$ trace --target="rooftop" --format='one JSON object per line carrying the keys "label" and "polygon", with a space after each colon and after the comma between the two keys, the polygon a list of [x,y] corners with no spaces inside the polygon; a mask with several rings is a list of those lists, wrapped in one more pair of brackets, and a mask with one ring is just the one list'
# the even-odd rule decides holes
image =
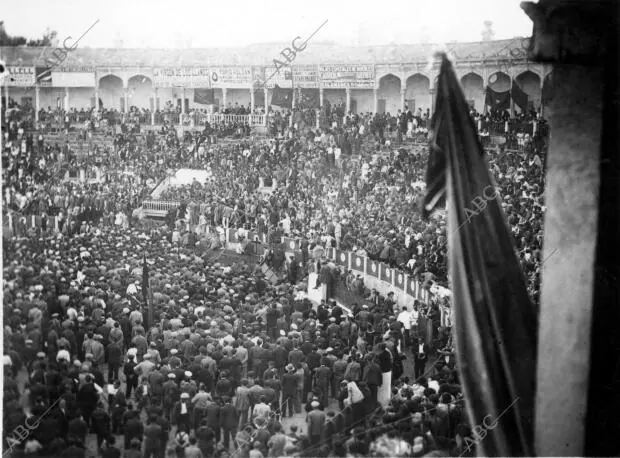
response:
{"label": "rooftop", "polygon": [[[273,59],[283,59],[280,53],[285,47],[291,47],[290,43],[263,43],[240,48],[192,48],[170,49],[78,48],[70,52],[62,63],[62,67],[94,67],[117,66],[168,67],[222,65],[245,65],[266,66],[273,65]],[[386,45],[380,46],[343,46],[330,42],[311,41],[303,52],[299,53],[295,59],[295,64],[348,63],[388,64],[392,63],[427,62],[433,52],[445,49],[450,51],[457,60],[510,59],[516,56],[522,58],[526,37],[517,37],[512,39],[480,42],[437,44]],[[0,56],[8,65],[23,66],[45,66],[47,59],[59,60],[61,58],[53,58],[54,48],[24,47],[0,47]]]}

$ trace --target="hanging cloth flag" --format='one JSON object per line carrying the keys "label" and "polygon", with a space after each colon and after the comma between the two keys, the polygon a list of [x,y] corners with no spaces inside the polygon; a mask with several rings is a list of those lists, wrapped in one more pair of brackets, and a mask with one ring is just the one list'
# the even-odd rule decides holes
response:
{"label": "hanging cloth flag", "polygon": [[519,87],[515,81],[513,81],[511,91],[511,97],[514,102],[522,111],[526,111],[528,108],[528,104],[529,98],[527,94]]}
{"label": "hanging cloth flag", "polygon": [[293,93],[293,89],[286,89],[280,88],[277,84],[273,91],[272,99],[270,104],[285,108],[292,108]]}
{"label": "hanging cloth flag", "polygon": [[300,98],[299,107],[306,109],[315,109],[320,107],[320,95],[318,89],[303,89],[303,87],[300,91]]}
{"label": "hanging cloth flag", "polygon": [[489,87],[487,87],[485,95],[485,104],[493,109],[501,111],[510,109],[510,91],[498,92],[495,91]]}
{"label": "hanging cloth flag", "polygon": [[194,91],[194,103],[206,105],[210,105],[214,104],[214,90],[207,88],[195,88]]}
{"label": "hanging cloth flag", "polygon": [[37,84],[44,85],[51,85],[52,81],[52,67],[35,67],[35,76]]}
{"label": "hanging cloth flag", "polygon": [[484,440],[477,441],[476,454],[483,456],[533,456],[535,388],[537,360],[538,311],[529,298],[524,278],[512,243],[513,239],[497,196],[468,106],[451,63],[443,54],[438,83],[435,110],[431,124],[431,149],[427,174],[427,192],[424,199],[423,215],[426,219],[445,196],[448,204],[448,255],[453,297],[452,317],[455,333],[458,364],[471,424],[478,425],[486,415],[498,420],[492,429],[487,426]]}

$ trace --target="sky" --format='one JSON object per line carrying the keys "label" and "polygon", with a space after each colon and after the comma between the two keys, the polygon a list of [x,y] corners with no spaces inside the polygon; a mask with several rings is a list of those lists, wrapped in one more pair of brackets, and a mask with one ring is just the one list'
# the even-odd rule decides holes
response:
{"label": "sky", "polygon": [[56,30],[61,43],[67,36],[75,40],[95,24],[81,40],[79,46],[95,48],[116,47],[135,48],[216,47],[248,46],[255,43],[276,42],[289,42],[297,36],[307,37],[327,20],[313,39],[347,45],[369,45],[427,43],[446,43],[452,41],[481,41],[484,20],[492,21],[496,39],[530,36],[532,32],[532,23],[519,6],[521,0],[392,0],[381,2],[342,0],[313,0],[306,2],[286,0],[253,1],[245,0],[212,1],[182,0],[167,1],[155,0],[29,0],[21,2],[5,2],[1,17],[9,34],[35,38],[41,37],[47,27]]}

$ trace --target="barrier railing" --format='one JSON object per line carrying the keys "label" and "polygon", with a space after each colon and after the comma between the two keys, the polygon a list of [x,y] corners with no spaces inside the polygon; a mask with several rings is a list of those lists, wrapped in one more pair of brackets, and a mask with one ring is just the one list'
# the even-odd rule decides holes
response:
{"label": "barrier railing", "polygon": [[[430,291],[422,286],[424,285],[412,275],[390,266],[384,263],[361,256],[354,253],[334,248],[327,248],[325,251],[328,258],[333,261],[337,266],[360,273],[387,284],[397,292],[404,294],[412,299],[417,299],[427,303],[429,302],[432,295]],[[302,243],[298,239],[283,237],[282,241],[285,251],[291,252],[297,254],[301,253],[300,248]],[[226,228],[226,241],[230,243],[239,243],[238,230],[233,228]],[[257,233],[252,231],[247,231],[247,241],[265,241],[266,235]]]}
{"label": "barrier railing", "polygon": [[177,201],[150,200],[149,200],[145,200],[147,201],[143,201],[142,208],[145,213],[167,213],[170,209],[174,209],[178,208],[181,204],[181,202]]}
{"label": "barrier railing", "polygon": [[506,123],[502,121],[489,121],[487,122],[482,122],[482,128],[487,130],[491,135],[500,135],[506,133]]}

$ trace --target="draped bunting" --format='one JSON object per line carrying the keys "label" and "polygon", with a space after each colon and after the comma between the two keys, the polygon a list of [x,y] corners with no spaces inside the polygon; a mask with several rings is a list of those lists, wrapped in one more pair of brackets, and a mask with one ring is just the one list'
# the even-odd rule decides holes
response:
{"label": "draped bunting", "polygon": [[521,108],[521,110],[526,111],[528,107],[529,96],[519,87],[515,81],[513,81],[511,91],[511,96],[515,104]]}
{"label": "draped bunting", "polygon": [[271,101],[271,105],[279,106],[285,108],[292,108],[293,93],[293,89],[286,89],[280,88],[277,84],[274,89]]}
{"label": "draped bunting", "polygon": [[380,279],[383,281],[390,283],[392,282],[392,270],[390,266],[386,264],[381,263],[381,270]]}
{"label": "draped bunting", "polygon": [[208,89],[194,88],[194,103],[206,105],[214,104],[214,89]]}
{"label": "draped bunting", "polygon": [[510,91],[497,92],[487,86],[485,97],[485,105],[489,106],[491,109],[500,110],[498,111],[508,110],[510,107],[510,102],[511,98]]}
{"label": "draped bunting", "polygon": [[364,273],[365,271],[365,266],[366,258],[358,255],[354,253],[351,253],[351,268],[356,271]]}
{"label": "draped bunting", "polygon": [[405,289],[406,276],[402,273],[395,270],[394,271],[394,283],[397,288],[404,291]]}
{"label": "draped bunting", "polygon": [[336,257],[335,261],[337,265],[342,266],[348,267],[348,253],[345,251],[336,249]]}
{"label": "draped bunting", "polygon": [[368,259],[366,265],[366,274],[372,276],[379,278],[379,262]]}

